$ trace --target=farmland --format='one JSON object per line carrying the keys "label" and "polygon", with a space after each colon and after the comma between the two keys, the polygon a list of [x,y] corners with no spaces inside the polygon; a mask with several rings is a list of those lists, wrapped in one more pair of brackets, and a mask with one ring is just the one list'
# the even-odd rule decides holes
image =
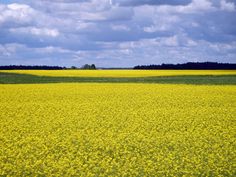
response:
{"label": "farmland", "polygon": [[236,75],[236,70],[56,70],[58,71],[52,70],[2,70],[1,72],[9,73],[22,74],[28,74],[40,76],[44,76],[65,77],[107,77],[120,78],[124,77],[128,78],[133,77],[133,78],[142,77],[146,77],[165,76],[186,76],[190,75],[192,76],[196,76],[201,75],[199,76],[209,75],[213,76],[226,75]]}
{"label": "farmland", "polygon": [[60,70],[56,71],[44,70],[11,70],[7,71],[2,70],[0,73],[0,84],[18,84],[53,83],[148,83],[171,84],[183,84],[206,85],[236,85],[236,70],[205,70],[203,71],[197,70],[145,70],[147,71],[141,70],[83,70]]}
{"label": "farmland", "polygon": [[[86,71],[7,71],[0,73],[0,111],[0,176],[120,176],[234,176],[236,173],[234,164],[235,160],[235,132],[236,98],[235,71],[152,71],[90,71],[86,76]],[[163,82],[147,82],[144,78],[162,78]],[[87,78],[84,82],[73,80],[77,78]],[[39,82],[43,78],[52,79],[46,82]],[[172,77],[172,83],[166,82],[166,78]],[[102,83],[95,83],[98,79],[105,78]],[[111,78],[116,78],[117,83],[111,83]],[[143,78],[142,83],[137,82],[137,78]],[[177,84],[176,78],[182,81]],[[191,81],[187,83],[186,76]],[[68,78],[74,78],[68,83]],[[24,77],[18,81],[17,77]],[[198,82],[192,78],[198,78]],[[36,83],[35,78],[39,79]]]}

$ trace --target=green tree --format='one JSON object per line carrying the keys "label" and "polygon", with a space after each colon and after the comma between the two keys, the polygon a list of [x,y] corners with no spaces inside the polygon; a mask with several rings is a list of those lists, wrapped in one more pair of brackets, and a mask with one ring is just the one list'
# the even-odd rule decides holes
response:
{"label": "green tree", "polygon": [[95,64],[90,64],[92,65],[86,64],[82,66],[81,69],[90,70],[95,70],[96,68]]}

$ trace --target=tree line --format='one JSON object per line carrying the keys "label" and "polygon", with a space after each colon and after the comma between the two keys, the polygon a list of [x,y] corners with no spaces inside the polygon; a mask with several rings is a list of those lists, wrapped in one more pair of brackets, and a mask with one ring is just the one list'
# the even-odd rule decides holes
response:
{"label": "tree line", "polygon": [[229,63],[225,63],[209,62],[187,62],[189,63],[179,64],[170,64],[152,65],[139,65],[134,67],[133,69],[140,70],[154,70],[167,69],[184,70],[192,70],[190,69],[197,70],[216,70],[220,69],[225,70],[232,70],[236,69],[236,64]]}
{"label": "tree line", "polygon": [[14,65],[0,66],[0,70],[57,70],[74,69],[78,69],[91,70],[95,70],[96,68],[95,64],[90,64],[92,65],[86,64],[81,67],[80,68],[75,66],[72,66],[68,68],[68,67],[55,66],[39,65],[41,66],[36,65],[32,66],[28,65]]}
{"label": "tree line", "polygon": [[[168,64],[154,65],[156,64],[150,65],[139,65],[134,67],[133,69],[138,70],[157,70],[166,69],[185,70],[192,70],[190,69],[197,70],[216,70],[220,69],[225,70],[236,70],[236,64],[234,63],[226,63],[208,62],[187,62],[189,63],[179,64]],[[23,65],[14,65],[0,66],[0,70],[56,70],[75,69],[93,70],[97,69],[95,65],[95,64],[86,64],[81,67],[71,66],[71,67],[51,66],[43,65],[39,66],[37,65],[33,66],[27,65],[29,66]],[[104,68],[102,69],[106,69],[108,68]],[[120,68],[118,69],[122,69],[124,68]]]}
{"label": "tree line", "polygon": [[8,65],[6,66],[0,66],[0,70],[59,70],[66,69],[66,67],[54,66],[45,66],[47,65],[37,66],[38,65],[33,66],[27,65],[28,66],[24,65]]}

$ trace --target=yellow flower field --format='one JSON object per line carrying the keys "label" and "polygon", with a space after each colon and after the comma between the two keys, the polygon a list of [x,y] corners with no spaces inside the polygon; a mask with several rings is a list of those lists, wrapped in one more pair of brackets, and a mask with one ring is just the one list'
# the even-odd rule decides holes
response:
{"label": "yellow flower field", "polygon": [[58,71],[52,70],[6,70],[0,72],[5,72],[23,74],[31,74],[41,76],[50,76],[77,77],[140,77],[159,76],[168,76],[189,75],[236,75],[236,70],[121,70],[70,70],[56,70]]}
{"label": "yellow flower field", "polygon": [[[235,160],[236,130],[235,120],[236,110],[236,86],[212,86],[153,84],[112,84],[79,83],[75,84],[36,84],[0,85],[0,176],[185,176],[234,176],[236,172],[234,164]],[[50,74],[50,71],[37,72],[31,71],[35,74]],[[57,75],[64,74],[62,70]],[[111,71],[111,75],[117,72]],[[129,75],[134,76],[135,72]],[[90,71],[95,73],[100,71]],[[67,71],[72,73],[75,71]]]}

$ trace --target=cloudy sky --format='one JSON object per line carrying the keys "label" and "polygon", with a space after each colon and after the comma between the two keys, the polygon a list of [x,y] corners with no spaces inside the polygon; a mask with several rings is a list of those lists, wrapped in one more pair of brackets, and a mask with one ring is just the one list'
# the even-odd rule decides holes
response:
{"label": "cloudy sky", "polygon": [[100,67],[128,67],[143,64],[180,63],[191,61],[205,61],[232,62],[236,63],[236,0],[0,0],[0,65],[18,64],[27,65],[39,65],[80,66],[86,63],[94,63]]}

